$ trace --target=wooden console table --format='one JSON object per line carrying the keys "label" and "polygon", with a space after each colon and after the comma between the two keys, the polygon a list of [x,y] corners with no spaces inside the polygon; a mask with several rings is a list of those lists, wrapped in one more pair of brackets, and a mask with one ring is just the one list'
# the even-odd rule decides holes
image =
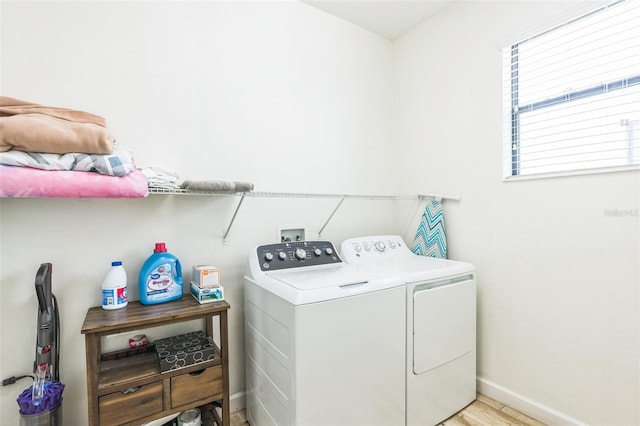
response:
{"label": "wooden console table", "polygon": [[[143,305],[138,302],[129,302],[125,308],[114,310],[104,310],[101,306],[89,308],[81,330],[85,336],[89,426],[138,425],[160,418],[217,401],[222,407],[221,417],[214,409],[217,425],[230,426],[229,401],[228,336],[227,310],[231,307],[226,301],[220,301],[200,304],[188,294],[178,300],[154,305]],[[101,351],[101,340],[103,336],[204,318],[206,334],[213,338],[215,316],[219,317],[220,346],[215,345],[216,354],[215,359],[167,372],[161,372],[155,351],[151,351],[104,360]]]}

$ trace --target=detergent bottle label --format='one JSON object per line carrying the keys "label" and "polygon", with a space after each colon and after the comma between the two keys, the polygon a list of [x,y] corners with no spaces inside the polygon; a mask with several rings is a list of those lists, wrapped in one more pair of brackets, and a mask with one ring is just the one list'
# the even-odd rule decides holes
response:
{"label": "detergent bottle label", "polygon": [[127,287],[116,288],[115,295],[116,305],[119,305],[127,302],[128,301],[127,294]]}
{"label": "detergent bottle label", "polygon": [[170,298],[182,293],[182,289],[181,286],[177,285],[173,277],[173,269],[171,263],[165,263],[160,265],[159,265],[148,275],[146,283],[146,291],[147,297],[151,300]]}
{"label": "detergent bottle label", "polygon": [[104,289],[102,290],[103,300],[102,305],[107,307],[123,305],[128,301],[127,296],[127,287],[118,287],[120,288]]}

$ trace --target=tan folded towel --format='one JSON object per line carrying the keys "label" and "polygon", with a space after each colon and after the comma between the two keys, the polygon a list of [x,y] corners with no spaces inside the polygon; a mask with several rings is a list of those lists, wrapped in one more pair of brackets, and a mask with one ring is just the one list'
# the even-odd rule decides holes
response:
{"label": "tan folded towel", "polygon": [[0,152],[15,150],[30,152],[41,152],[62,154],[69,153],[108,154],[112,153],[115,138],[107,131],[105,118],[86,112],[63,108],[44,106],[8,97],[0,97]]}

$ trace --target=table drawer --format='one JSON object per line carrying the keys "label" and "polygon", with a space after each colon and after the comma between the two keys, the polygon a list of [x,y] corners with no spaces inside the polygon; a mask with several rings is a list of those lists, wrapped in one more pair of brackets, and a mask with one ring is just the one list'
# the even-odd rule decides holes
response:
{"label": "table drawer", "polygon": [[99,398],[99,410],[100,424],[105,425],[117,425],[133,421],[146,416],[161,412],[163,409],[163,392],[162,381],[138,387],[135,391],[127,393],[120,392],[109,394]]}
{"label": "table drawer", "polygon": [[222,366],[216,366],[171,378],[171,408],[175,408],[195,401],[221,393],[223,392]]}

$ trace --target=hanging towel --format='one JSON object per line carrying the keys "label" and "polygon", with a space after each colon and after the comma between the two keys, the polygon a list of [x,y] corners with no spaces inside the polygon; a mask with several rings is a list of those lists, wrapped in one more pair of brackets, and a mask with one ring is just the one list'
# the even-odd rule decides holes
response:
{"label": "hanging towel", "polygon": [[412,246],[412,251],[416,254],[430,257],[443,258],[447,258],[447,249],[443,210],[440,201],[432,198],[427,204],[421,218]]}

